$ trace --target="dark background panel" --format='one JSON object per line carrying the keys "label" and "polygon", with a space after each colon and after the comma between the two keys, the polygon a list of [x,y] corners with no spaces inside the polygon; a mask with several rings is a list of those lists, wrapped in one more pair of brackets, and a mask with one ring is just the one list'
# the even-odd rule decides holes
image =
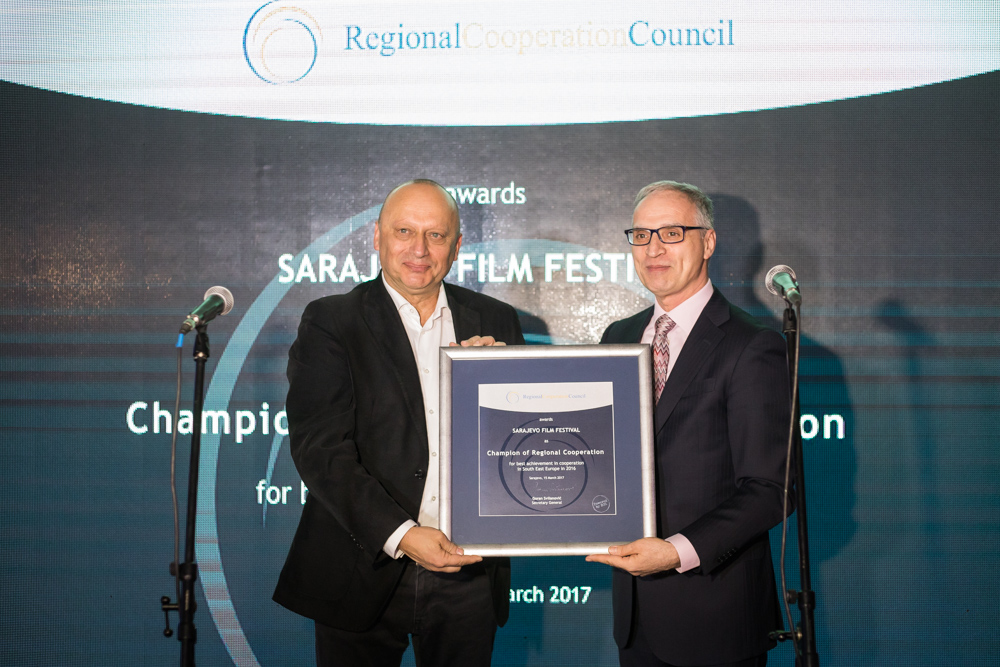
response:
{"label": "dark background panel", "polygon": [[[524,186],[528,202],[514,206],[462,205],[466,245],[532,238],[543,253],[571,243],[605,252],[627,252],[622,236],[635,190],[654,179],[671,178],[697,183],[715,198],[720,242],[711,268],[713,281],[734,302],[777,327],[781,303],[762,288],[763,274],[776,262],[794,267],[805,292],[802,380],[803,413],[819,419],[819,435],[805,441],[821,656],[827,665],[984,664],[998,660],[995,564],[1000,521],[995,482],[1000,466],[994,431],[997,400],[997,176],[999,74],[989,74],[907,91],[805,107],[690,119],[549,127],[461,128],[346,126],[230,118],[120,105],[0,83],[0,404],[4,604],[0,657],[8,664],[171,664],[179,647],[160,636],[159,595],[172,593],[168,434],[130,432],[124,415],[135,400],[159,405],[172,411],[175,327],[210,284],[225,284],[237,295],[233,313],[212,323],[212,373],[227,349],[248,348],[228,410],[282,409],[284,360],[303,306],[314,297],[349,289],[354,283],[293,284],[248,340],[233,339],[234,331],[278,274],[278,256],[297,253],[346,219],[372,208],[397,181],[425,175],[449,185]],[[275,439],[258,431],[240,442],[221,436],[215,507],[222,567],[241,628],[261,665],[309,664],[310,627],[268,600],[301,506],[257,504],[255,485],[265,476]],[[497,636],[497,665],[614,664],[608,571],[575,559],[515,559],[514,589],[592,587],[587,604],[515,602],[509,626]],[[538,265],[532,284],[464,284],[507,300],[524,312],[526,328],[560,342],[595,343],[606,326],[649,303],[626,284],[544,282]],[[230,656],[205,603],[200,605],[198,653],[205,664],[249,664]],[[371,226],[353,232],[328,250],[342,261],[349,251],[367,274]],[[299,484],[284,443],[279,443],[271,479],[282,486]],[[823,437],[825,415],[840,415],[845,432]],[[184,408],[190,405],[190,349],[185,350]],[[788,645],[772,652],[772,664],[792,664]],[[186,443],[182,437],[180,478],[186,477]]]}

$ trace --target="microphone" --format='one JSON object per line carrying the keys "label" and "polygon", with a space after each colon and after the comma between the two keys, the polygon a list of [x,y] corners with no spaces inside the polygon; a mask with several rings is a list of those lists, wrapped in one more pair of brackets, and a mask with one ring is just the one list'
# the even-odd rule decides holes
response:
{"label": "microphone", "polygon": [[785,265],[777,265],[770,269],[765,278],[765,286],[771,293],[777,296],[781,296],[788,304],[793,306],[801,304],[801,296],[795,273],[791,268]]}
{"label": "microphone", "polygon": [[232,310],[234,303],[233,295],[227,288],[220,286],[215,286],[208,289],[204,295],[204,302],[187,316],[180,328],[180,334],[186,334],[196,327],[206,323],[220,315],[226,315]]}

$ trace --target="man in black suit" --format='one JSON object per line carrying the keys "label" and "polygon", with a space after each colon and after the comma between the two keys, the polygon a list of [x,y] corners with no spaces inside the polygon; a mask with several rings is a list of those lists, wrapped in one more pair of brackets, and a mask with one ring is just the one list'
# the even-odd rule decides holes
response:
{"label": "man in black suit", "polygon": [[287,408],[292,458],[310,493],[274,595],[276,602],[315,621],[317,665],[398,665],[412,635],[417,665],[489,665],[496,628],[507,620],[510,560],[467,556],[438,529],[438,356],[441,345],[524,344],[516,311],[501,301],[443,282],[461,247],[458,207],[447,191],[433,181],[419,180],[398,185],[385,199],[373,237],[382,268],[381,275],[346,294],[323,298],[308,304],[289,355]]}
{"label": "man in black suit", "polygon": [[725,300],[708,279],[708,263],[717,245],[711,200],[695,186],[663,180],[641,189],[635,200],[632,229],[627,232],[638,277],[655,298],[654,306],[608,327],[601,343],[651,343],[654,358],[655,444],[658,536],[610,548],[608,554],[587,557],[616,567],[613,576],[614,633],[622,665],[755,667],[766,664],[768,650],[774,646],[767,633],[782,626],[767,531],[782,520],[786,445],[790,414],[789,384],[783,338]]}

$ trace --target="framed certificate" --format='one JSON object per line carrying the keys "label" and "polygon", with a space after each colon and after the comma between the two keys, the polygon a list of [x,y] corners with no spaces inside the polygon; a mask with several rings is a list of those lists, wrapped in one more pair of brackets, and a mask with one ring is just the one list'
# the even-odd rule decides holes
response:
{"label": "framed certificate", "polygon": [[649,347],[644,345],[457,347],[441,349],[440,454],[440,528],[469,555],[580,555],[605,552],[608,546],[655,535],[651,368]]}

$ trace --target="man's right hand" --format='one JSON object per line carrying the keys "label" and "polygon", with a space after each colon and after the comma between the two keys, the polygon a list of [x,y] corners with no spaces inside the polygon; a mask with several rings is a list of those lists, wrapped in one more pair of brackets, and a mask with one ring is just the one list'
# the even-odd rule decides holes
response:
{"label": "man's right hand", "polygon": [[452,542],[438,529],[426,527],[414,526],[405,533],[398,546],[399,550],[427,570],[452,573],[460,571],[460,567],[482,561],[480,556],[465,556],[462,548]]}

